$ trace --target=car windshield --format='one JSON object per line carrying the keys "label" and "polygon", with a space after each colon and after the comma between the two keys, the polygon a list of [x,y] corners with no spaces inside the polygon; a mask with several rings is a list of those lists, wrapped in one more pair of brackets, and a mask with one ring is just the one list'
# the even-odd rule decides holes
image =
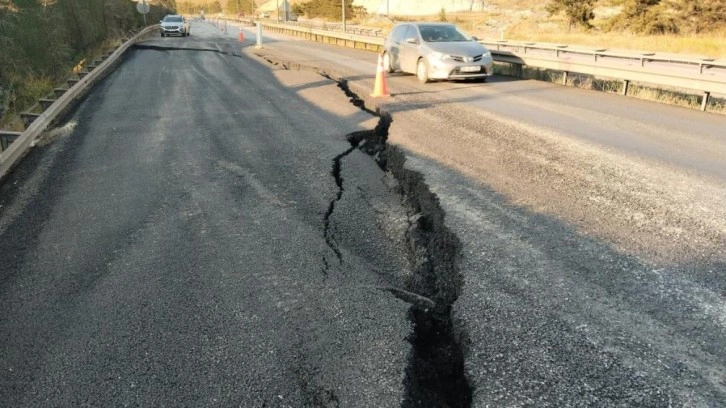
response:
{"label": "car windshield", "polygon": [[176,16],[168,16],[164,18],[165,23],[166,22],[182,22],[182,17]]}
{"label": "car windshield", "polygon": [[425,42],[448,42],[471,41],[472,39],[469,35],[459,30],[456,26],[450,25],[419,25],[421,36]]}

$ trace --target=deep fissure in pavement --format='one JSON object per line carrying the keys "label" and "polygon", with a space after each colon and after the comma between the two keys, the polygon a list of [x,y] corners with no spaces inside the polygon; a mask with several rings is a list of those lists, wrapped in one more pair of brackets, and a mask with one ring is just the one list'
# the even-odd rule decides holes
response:
{"label": "deep fissure in pavement", "polygon": [[[334,158],[332,162],[332,167],[331,174],[334,178],[338,189],[334,198],[332,199],[324,216],[324,237],[327,245],[332,249],[341,264],[343,260],[343,256],[339,248],[332,235],[331,228],[331,218],[335,210],[335,206],[342,198],[345,189],[343,184],[345,179],[342,176],[342,160],[358,148],[361,142],[373,138],[376,129],[368,131],[359,131],[351,133],[346,136],[347,141],[350,143],[351,147]],[[326,276],[330,266],[327,258],[323,255],[323,261],[324,265],[323,272]]]}
{"label": "deep fissure in pavement", "polygon": [[[373,157],[383,170],[391,173],[398,182],[398,191],[408,212],[409,224],[406,236],[408,258],[415,271],[405,290],[389,290],[393,295],[410,303],[409,317],[415,329],[410,339],[412,350],[405,378],[406,393],[402,406],[406,408],[421,407],[470,407],[472,400],[472,392],[464,373],[464,357],[461,345],[464,339],[455,335],[451,315],[452,305],[456,300],[464,282],[457,268],[457,261],[460,251],[460,241],[444,224],[445,215],[437,196],[430,191],[421,174],[405,167],[405,154],[397,148],[386,144],[392,117],[385,112],[372,111],[366,107],[364,101],[351,90],[344,79],[336,81],[354,105],[381,118],[373,131],[356,133],[348,136],[349,142]],[[459,331],[458,336],[465,335]]]}
{"label": "deep fissure in pavement", "polygon": [[[405,154],[398,148],[386,145],[392,118],[386,111],[368,109],[364,100],[350,88],[348,82],[318,68],[276,61],[273,57],[263,56],[269,63],[288,69],[308,69],[336,82],[341,90],[349,97],[352,104],[380,118],[376,128],[370,131],[355,132],[346,136],[352,146],[334,159],[332,172],[339,190],[329,207],[325,217],[326,242],[330,245],[330,219],[344,191],[341,173],[344,158],[357,148],[371,156],[383,171],[390,172],[398,182],[397,191],[408,212],[409,226],[406,235],[408,259],[414,270],[413,278],[407,284],[405,289],[389,288],[379,288],[411,304],[408,315],[413,327],[413,332],[409,340],[412,346],[404,384],[406,390],[402,407],[406,408],[423,407],[471,407],[472,393],[464,372],[464,355],[462,346],[467,341],[463,330],[454,330],[451,311],[463,285],[463,280],[457,268],[457,260],[460,253],[460,241],[444,224],[444,212],[436,195],[430,191],[421,174],[405,167]],[[334,250],[339,257],[340,251],[336,245]],[[325,269],[329,265],[324,258]]]}
{"label": "deep fissure in pavement", "polygon": [[[409,259],[414,268],[413,278],[408,285],[408,290],[433,301],[433,307],[425,303],[412,304],[409,315],[414,327],[414,332],[410,340],[413,347],[413,354],[407,369],[407,393],[403,407],[470,407],[472,399],[472,393],[464,373],[464,354],[461,346],[464,339],[455,335],[451,314],[452,305],[456,301],[464,281],[457,269],[457,261],[460,251],[460,241],[444,224],[444,213],[439,204],[438,197],[430,191],[421,174],[405,168],[405,155],[397,148],[388,146],[383,154],[386,170],[391,172],[398,181],[401,195],[409,211],[409,226],[406,237]],[[460,337],[464,333],[456,332]]]}
{"label": "deep fissure in pavement", "polygon": [[[357,146],[357,142],[348,149],[334,158],[331,173],[335,180],[338,190],[334,198],[329,204],[328,208],[324,216],[324,237],[327,244],[333,251],[336,255],[340,263],[342,263],[342,254],[331,235],[330,229],[331,217],[334,212],[336,203],[341,200],[344,190],[343,184],[344,180],[341,174],[341,162],[343,158],[351,153]],[[329,266],[326,258],[324,258],[325,270],[326,274]]]}

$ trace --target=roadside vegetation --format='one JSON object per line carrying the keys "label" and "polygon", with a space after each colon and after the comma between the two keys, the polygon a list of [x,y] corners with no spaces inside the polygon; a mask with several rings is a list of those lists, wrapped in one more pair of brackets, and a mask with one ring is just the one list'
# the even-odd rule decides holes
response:
{"label": "roadside vegetation", "polygon": [[[4,127],[18,114],[33,105],[40,98],[52,92],[53,88],[64,82],[74,68],[79,69],[85,61],[100,53],[129,31],[143,28],[143,16],[137,12],[135,2],[128,0],[0,0],[0,125]],[[174,0],[157,0],[151,4],[151,12],[146,16],[149,23],[157,21],[170,10],[175,8]]]}
{"label": "roadside vegetation", "polygon": [[370,25],[386,30],[398,21],[421,20],[439,21],[443,19],[455,23],[471,33],[480,37],[490,39],[502,39],[590,46],[604,48],[686,54],[711,58],[726,58],[726,0],[551,0],[547,1],[525,0],[489,0],[485,11],[475,12],[453,12],[443,9],[438,15],[424,16],[393,16],[389,19],[371,15],[359,22],[364,25]]}
{"label": "roadside vegetation", "polygon": [[[726,0],[476,0],[482,10],[475,12],[459,12],[443,9],[437,14],[426,16],[395,14],[385,16],[369,13],[354,0],[346,0],[346,18],[353,24],[388,30],[397,22],[419,20],[454,22],[473,34],[483,38],[490,38],[556,43],[696,55],[713,58],[726,58]],[[209,14],[257,14],[262,9],[282,7],[283,0],[176,0],[179,12],[198,15],[202,10]],[[287,0],[292,12],[307,19],[338,22],[342,19],[341,0]],[[434,0],[407,0],[413,5]]]}
{"label": "roadside vegetation", "polygon": [[[612,49],[673,53],[712,58],[726,58],[726,0],[481,0],[482,12],[451,12],[444,9],[432,16],[377,15],[369,14],[352,0],[346,3],[346,17],[350,23],[388,31],[397,21],[422,20],[454,22],[473,34],[486,39],[504,39],[588,46]],[[11,119],[64,82],[68,74],[112,44],[130,30],[140,29],[144,20],[136,10],[136,2],[129,0],[0,0],[0,126],[6,127]],[[150,25],[167,13],[201,14],[254,15],[264,6],[275,4],[276,0],[148,0],[152,8],[147,20]],[[341,0],[288,0],[294,13],[308,19],[327,21],[341,21]]]}

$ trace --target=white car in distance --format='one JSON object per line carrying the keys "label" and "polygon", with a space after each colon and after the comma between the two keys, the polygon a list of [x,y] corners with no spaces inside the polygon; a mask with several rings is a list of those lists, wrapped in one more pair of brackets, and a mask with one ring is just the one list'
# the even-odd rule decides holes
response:
{"label": "white car in distance", "polygon": [[190,24],[183,16],[179,15],[166,15],[160,22],[160,33],[162,37],[169,35],[174,34],[182,36],[190,36]]}

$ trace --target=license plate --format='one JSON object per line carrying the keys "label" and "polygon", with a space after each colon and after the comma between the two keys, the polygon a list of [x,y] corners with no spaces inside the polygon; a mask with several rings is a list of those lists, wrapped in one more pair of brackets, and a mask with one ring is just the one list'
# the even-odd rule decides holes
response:
{"label": "license plate", "polygon": [[463,66],[465,67],[461,67],[460,70],[462,72],[478,72],[480,71],[480,67],[478,66]]}

